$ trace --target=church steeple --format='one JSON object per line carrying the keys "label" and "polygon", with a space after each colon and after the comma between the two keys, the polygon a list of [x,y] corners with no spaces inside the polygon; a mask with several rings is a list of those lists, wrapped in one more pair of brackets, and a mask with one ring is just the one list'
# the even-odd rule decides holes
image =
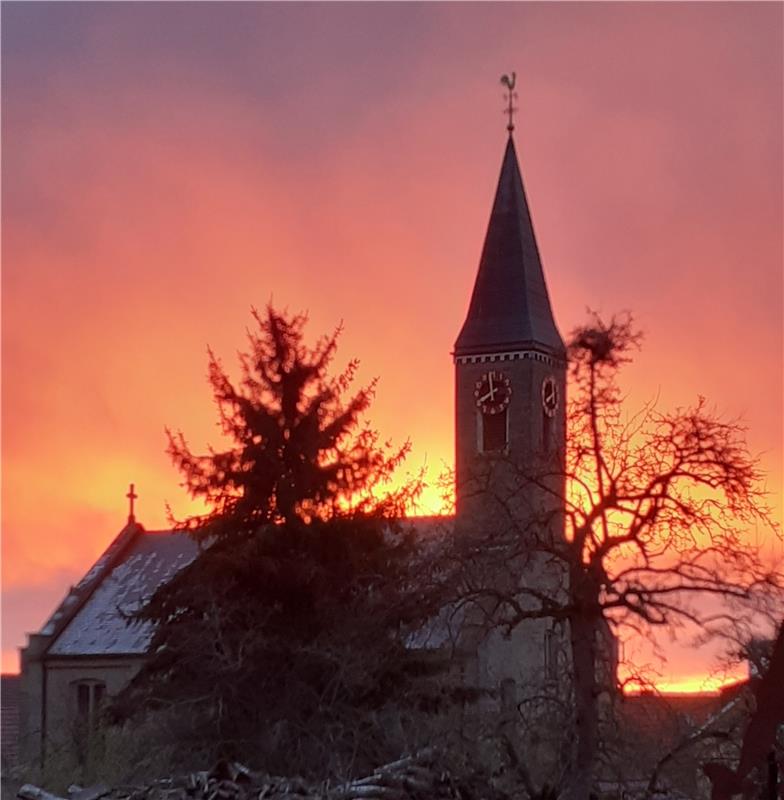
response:
{"label": "church steeple", "polygon": [[[492,497],[516,496],[521,503],[539,507],[547,499],[536,492],[520,495],[515,488],[515,469],[533,469],[538,465],[555,473],[565,450],[566,354],[564,344],[554,321],[512,135],[510,131],[468,314],[455,344],[456,489],[458,517],[500,513]],[[512,91],[515,76],[504,84]],[[554,485],[553,498],[561,488]]]}
{"label": "church steeple", "polygon": [[565,348],[553,317],[537,245],[513,139],[510,131],[479,267],[467,316],[455,344],[455,357],[522,350],[536,350],[563,359]]}

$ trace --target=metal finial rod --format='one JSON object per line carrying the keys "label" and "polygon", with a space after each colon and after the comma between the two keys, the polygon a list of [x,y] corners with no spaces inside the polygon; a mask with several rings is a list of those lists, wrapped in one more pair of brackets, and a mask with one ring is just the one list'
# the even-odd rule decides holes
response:
{"label": "metal finial rod", "polygon": [[503,113],[508,114],[508,120],[507,129],[510,134],[514,131],[514,124],[513,115],[518,110],[514,105],[514,101],[517,97],[517,93],[513,91],[516,84],[516,73],[512,71],[511,76],[504,74],[499,81],[508,89],[505,95],[507,102],[507,106]]}
{"label": "metal finial rod", "polygon": [[132,482],[130,485],[130,489],[126,496],[129,500],[129,515],[128,519],[129,523],[135,522],[134,507],[134,500],[138,498],[138,496],[134,490],[134,485]]}

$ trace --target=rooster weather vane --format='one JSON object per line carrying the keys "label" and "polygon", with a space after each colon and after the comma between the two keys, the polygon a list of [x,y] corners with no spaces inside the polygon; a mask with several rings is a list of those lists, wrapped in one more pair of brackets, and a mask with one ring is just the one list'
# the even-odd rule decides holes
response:
{"label": "rooster weather vane", "polygon": [[500,83],[508,89],[504,97],[507,101],[507,106],[503,113],[508,114],[508,120],[507,129],[510,134],[514,131],[514,126],[513,115],[518,110],[514,105],[514,101],[517,97],[517,93],[514,90],[516,83],[516,73],[512,71],[511,76],[505,74],[501,76]]}

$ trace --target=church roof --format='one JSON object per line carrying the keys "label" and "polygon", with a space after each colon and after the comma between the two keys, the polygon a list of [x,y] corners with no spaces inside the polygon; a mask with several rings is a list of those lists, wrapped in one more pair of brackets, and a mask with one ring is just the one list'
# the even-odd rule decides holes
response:
{"label": "church roof", "polygon": [[84,584],[93,572],[101,572],[100,576],[69,621],[63,626],[48,649],[49,656],[87,656],[142,655],[147,652],[153,630],[149,623],[128,623],[127,616],[137,610],[154,592],[158,587],[196,557],[197,545],[186,533],[174,531],[150,532],[135,524],[132,536],[126,543],[126,549],[106,568],[108,550],[79,584]]}
{"label": "church roof", "polygon": [[[147,653],[153,632],[152,623],[129,621],[129,616],[143,605],[159,587],[196,558],[199,548],[187,533],[176,531],[149,532],[134,521],[125,527],[77,585],[72,587],[40,632],[53,638],[46,651],[48,657],[66,657],[141,656]],[[453,517],[411,517],[405,520],[417,537],[434,545],[452,530]],[[439,623],[420,633],[421,637],[427,635],[427,647],[437,646],[447,635],[445,623]]]}
{"label": "church roof", "polygon": [[70,621],[106,574],[111,571],[118,559],[122,558],[125,550],[143,528],[133,521],[129,521],[99,558],[78,583],[70,588],[68,593],[55,610],[41,629],[40,634],[46,636],[57,636]]}
{"label": "church roof", "polygon": [[481,256],[479,268],[466,319],[455,344],[455,356],[524,349],[536,349],[563,358],[565,348],[553,317],[530,213],[513,140],[510,134],[507,144],[490,219]]}

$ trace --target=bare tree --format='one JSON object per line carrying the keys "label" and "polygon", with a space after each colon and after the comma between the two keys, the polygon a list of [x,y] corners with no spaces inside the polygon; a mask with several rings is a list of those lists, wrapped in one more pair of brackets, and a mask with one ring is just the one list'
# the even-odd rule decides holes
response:
{"label": "bare tree", "polygon": [[665,413],[650,404],[634,415],[626,414],[617,380],[619,370],[639,345],[640,337],[627,314],[605,323],[597,317],[572,333],[569,354],[572,397],[567,414],[567,452],[522,465],[511,456],[483,464],[482,492],[490,496],[480,515],[464,525],[472,534],[457,539],[457,561],[472,568],[460,571],[459,602],[481,612],[488,623],[510,632],[530,619],[551,619],[568,626],[574,715],[571,763],[562,788],[570,800],[588,800],[594,782],[599,743],[602,662],[609,629],[627,625],[643,634],[659,627],[691,623],[705,629],[722,617],[715,600],[735,602],[734,615],[764,587],[768,604],[774,597],[781,618],[782,574],[765,563],[745,532],[757,526],[772,529],[757,460],[749,453],[741,423],[720,419],[701,397],[694,406]]}

